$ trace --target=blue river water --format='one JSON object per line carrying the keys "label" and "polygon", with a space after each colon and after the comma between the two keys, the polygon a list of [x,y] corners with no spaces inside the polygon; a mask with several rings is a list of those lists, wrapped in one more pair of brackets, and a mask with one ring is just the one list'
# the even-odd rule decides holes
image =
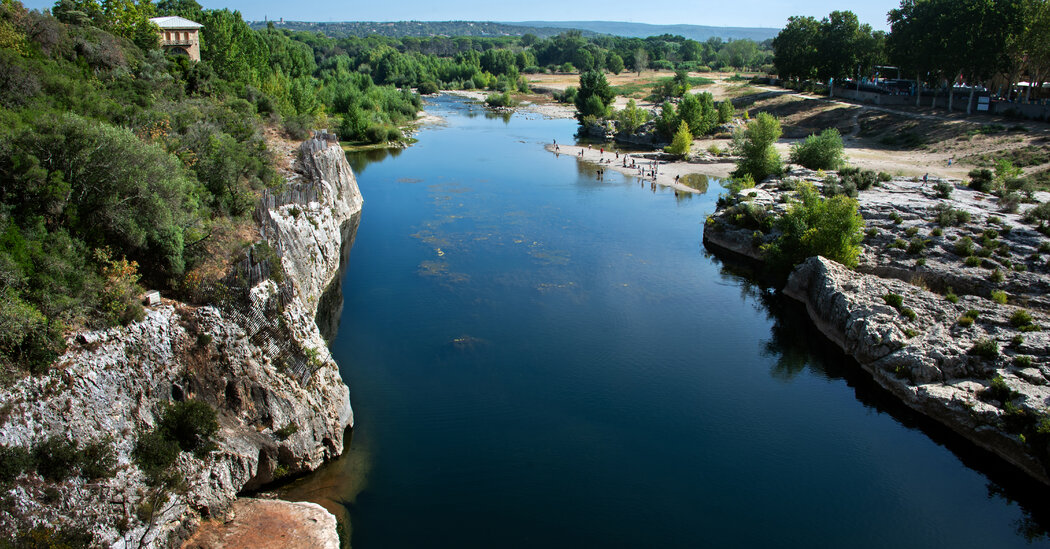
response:
{"label": "blue river water", "polygon": [[576,123],[523,113],[499,117],[461,99],[440,96],[426,108],[446,123],[424,127],[408,150],[350,155],[366,202],[344,280],[342,322],[330,345],[352,394],[356,425],[344,457],[281,490],[284,497],[317,501],[349,521],[347,532],[355,549],[437,547],[1045,547],[1043,497],[1031,483],[895,403],[813,329],[795,304],[756,284],[702,248],[702,220],[713,211],[720,186],[712,179],[708,193],[681,197],[610,171],[598,182],[591,166],[543,150],[552,141],[572,143]]}

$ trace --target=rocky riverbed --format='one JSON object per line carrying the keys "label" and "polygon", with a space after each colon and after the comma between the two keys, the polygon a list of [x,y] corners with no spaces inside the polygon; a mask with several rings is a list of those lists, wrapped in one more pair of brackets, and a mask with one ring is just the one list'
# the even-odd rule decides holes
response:
{"label": "rocky riverbed", "polygon": [[[1024,220],[1024,213],[1036,204],[1022,204],[1015,209],[993,195],[971,190],[958,182],[894,178],[876,183],[856,196],[867,228],[858,267],[854,271],[823,257],[812,257],[794,269],[783,292],[803,303],[819,329],[852,356],[882,386],[912,408],[932,418],[1048,485],[1050,428],[1050,341],[1047,291],[1050,287],[1050,271],[1045,254],[1050,253],[1050,240]],[[719,210],[705,222],[704,245],[717,253],[730,253],[760,263],[763,259],[761,245],[777,237],[769,221],[787,208],[797,183],[808,182],[823,188],[828,175],[798,169],[781,179],[770,180],[721,202]],[[1035,200],[1046,201],[1050,196],[1036,192]]]}
{"label": "rocky riverbed", "polygon": [[[309,471],[342,452],[344,430],[354,422],[348,392],[317,325],[318,308],[340,279],[362,204],[356,180],[337,142],[322,133],[303,144],[296,154],[295,175],[286,194],[264,197],[257,212],[261,234],[280,263],[264,270],[249,260],[247,296],[236,305],[197,306],[167,299],[147,308],[145,319],[125,327],[70,335],[68,349],[47,374],[22,379],[0,390],[0,444],[8,449],[34,448],[47,439],[82,449],[95,442],[111,449],[112,476],[85,473],[87,459],[62,474],[44,475],[35,470],[21,474],[1,493],[0,527],[11,533],[37,528],[42,536],[75,529],[92,535],[95,544],[114,547],[171,547],[188,537],[203,519],[225,519],[239,492],[256,489],[283,476]],[[215,450],[207,454],[180,452],[167,483],[150,482],[133,457],[137,441],[154,428],[171,402],[201,400],[218,411],[219,432],[214,436]]]}

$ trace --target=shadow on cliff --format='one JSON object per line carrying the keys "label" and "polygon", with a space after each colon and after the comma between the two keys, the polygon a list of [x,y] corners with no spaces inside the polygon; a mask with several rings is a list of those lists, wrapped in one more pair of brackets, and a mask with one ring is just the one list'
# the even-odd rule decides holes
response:
{"label": "shadow on cliff", "polygon": [[1030,542],[1050,539],[1050,511],[1045,504],[1042,487],[1033,483],[1027,475],[1004,464],[1002,459],[980,448],[949,429],[909,408],[877,383],[856,361],[820,332],[810,319],[804,305],[782,294],[776,279],[763,274],[753,263],[737,260],[729,256],[714,254],[702,247],[702,252],[720,265],[723,280],[739,287],[742,295],[761,305],[772,324],[769,339],[763,343],[763,353],[776,361],[769,374],[775,378],[789,380],[806,370],[830,380],[841,380],[853,389],[857,400],[868,408],[888,415],[906,428],[919,430],[937,444],[948,449],[967,467],[981,473],[987,480],[988,498],[998,498],[1017,505],[1023,515],[1013,525],[1017,533]]}

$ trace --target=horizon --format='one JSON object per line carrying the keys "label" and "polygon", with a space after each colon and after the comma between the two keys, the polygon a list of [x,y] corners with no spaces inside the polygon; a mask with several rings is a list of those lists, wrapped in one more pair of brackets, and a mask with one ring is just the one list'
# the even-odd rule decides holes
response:
{"label": "horizon", "polygon": [[[638,23],[652,25],[695,25],[699,26],[782,29],[791,15],[812,16],[820,19],[837,10],[848,10],[856,13],[861,23],[867,23],[877,30],[888,30],[887,13],[901,4],[898,0],[865,0],[850,2],[848,6],[828,0],[814,0],[788,4],[772,0],[740,0],[728,5],[721,2],[676,0],[656,6],[647,6],[643,9],[625,0],[610,0],[606,2],[580,2],[568,4],[551,0],[540,0],[524,5],[497,6],[476,0],[446,4],[437,4],[420,0],[408,0],[399,4],[380,3],[364,6],[337,4],[307,6],[271,0],[204,0],[198,2],[206,9],[227,9],[239,11],[246,21],[280,20],[304,22],[382,22],[419,21],[423,22],[464,21],[510,23],[528,21],[555,23],[582,21]],[[22,4],[31,9],[50,9],[56,3],[52,0],[24,0]]]}

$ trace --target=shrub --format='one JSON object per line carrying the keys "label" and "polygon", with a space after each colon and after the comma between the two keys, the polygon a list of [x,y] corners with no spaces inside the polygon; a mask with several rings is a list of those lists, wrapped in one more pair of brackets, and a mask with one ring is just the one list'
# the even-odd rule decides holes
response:
{"label": "shrub", "polygon": [[37,444],[33,450],[33,459],[38,473],[46,479],[56,482],[60,482],[75,475],[76,469],[79,463],[78,452],[76,443],[57,436],[52,436]]}
{"label": "shrub", "polygon": [[170,406],[165,410],[158,424],[158,429],[163,433],[165,437],[176,442],[183,451],[190,451],[198,454],[205,453],[211,450],[212,446],[210,439],[218,430],[217,414],[215,410],[205,402],[196,400],[187,400]]}
{"label": "shrub", "polygon": [[798,189],[798,201],[789,206],[788,211],[776,222],[782,233],[773,243],[766,245],[765,251],[773,268],[785,272],[808,257],[820,255],[851,268],[857,264],[863,238],[864,221],[858,212],[858,205],[855,199],[839,196],[823,199],[811,184],[801,184]]}
{"label": "shrub", "polygon": [[949,287],[945,296],[947,301],[953,304],[957,304],[959,300],[958,296],[954,293],[951,287]]}
{"label": "shrub", "polygon": [[843,144],[841,136],[837,129],[831,128],[822,132],[819,136],[811,135],[802,142],[792,146],[790,157],[791,162],[813,170],[835,170],[843,164]]}
{"label": "shrub", "polygon": [[427,81],[419,85],[418,89],[418,93],[422,95],[430,95],[438,93],[439,87],[435,82],[431,81]]}
{"label": "shrub", "polygon": [[930,233],[931,236],[936,237],[940,237],[944,234],[942,229],[938,227],[939,228],[934,228]]}
{"label": "shrub", "polygon": [[876,183],[878,176],[873,170],[861,170],[855,167],[846,167],[840,169],[838,173],[840,179],[845,186],[852,186],[859,190],[866,190],[872,187]]}
{"label": "shrub", "polygon": [[294,422],[290,422],[282,427],[274,431],[274,435],[280,440],[285,440],[298,431],[298,426]]}
{"label": "shrub", "polygon": [[1028,355],[1019,355],[1014,358],[1014,365],[1020,368],[1030,368],[1033,364],[1033,358]]}
{"label": "shrub", "polygon": [[284,118],[283,128],[285,133],[290,139],[300,141],[308,139],[312,134],[314,119],[312,115],[303,114],[303,115],[292,116]]}
{"label": "shrub", "polygon": [[898,225],[902,223],[903,222],[903,218],[896,212],[892,212],[889,216],[889,217],[893,222],[894,224]]}
{"label": "shrub", "polygon": [[916,227],[909,227],[909,228],[905,230],[905,234],[910,237],[916,236],[920,230]]}
{"label": "shrub", "polygon": [[970,256],[965,259],[964,264],[968,267],[979,267],[982,263],[981,259],[976,256]]}
{"label": "shrub", "polygon": [[1050,203],[1042,203],[1032,208],[1025,212],[1023,219],[1025,222],[1030,224],[1043,223],[1050,221]]}
{"label": "shrub", "polygon": [[945,181],[938,181],[934,186],[934,190],[936,191],[938,198],[945,199],[950,198],[951,194],[955,187],[950,183]]}
{"label": "shrub", "polygon": [[902,307],[903,301],[903,296],[899,294],[895,294],[891,293],[883,296],[884,302],[889,305],[898,310]]}
{"label": "shrub", "polygon": [[910,241],[907,249],[907,253],[911,255],[917,255],[921,253],[925,250],[928,243],[925,239],[919,238],[915,238]]}
{"label": "shrub", "polygon": [[990,295],[991,299],[997,303],[1002,304],[1007,304],[1008,297],[1006,293],[1002,291],[998,290],[993,290]]}
{"label": "shrub", "polygon": [[917,317],[915,311],[908,307],[904,307],[900,309],[900,314],[906,318],[911,321],[915,321]]}
{"label": "shrub", "polygon": [[91,480],[114,477],[117,458],[112,441],[108,439],[87,444],[80,452],[81,476],[85,479]]}
{"label": "shrub", "polygon": [[761,182],[771,175],[781,174],[782,170],[781,159],[774,146],[782,133],[780,121],[767,113],[759,113],[754,120],[748,124],[746,129],[734,134],[734,147],[741,158],[738,162],[736,169],[733,173],[733,177],[742,177],[749,174],[756,182]]}
{"label": "shrub", "polygon": [[965,257],[972,256],[975,250],[973,242],[971,238],[967,236],[965,236],[956,241],[954,248],[954,254]]}
{"label": "shrub", "polygon": [[968,316],[964,315],[957,318],[957,324],[962,327],[965,328],[971,327],[975,320],[975,319]]}
{"label": "shrub", "polygon": [[488,106],[493,107],[511,108],[517,105],[517,101],[510,96],[509,92],[504,92],[499,94],[491,94],[486,97],[485,101]]}
{"label": "shrub", "polygon": [[969,309],[963,314],[975,320],[979,317],[980,314],[978,310],[973,309]]}
{"label": "shrub", "polygon": [[971,180],[968,185],[973,189],[980,192],[991,192],[993,189],[994,179],[994,175],[991,170],[983,168],[979,168],[970,171],[968,174]]}
{"label": "shrub", "polygon": [[888,182],[892,180],[892,175],[886,172],[879,172],[877,175],[878,181],[883,182]]}
{"label": "shrub", "polygon": [[689,154],[693,139],[693,136],[689,129],[687,121],[681,121],[670,145],[664,148],[664,151],[670,154],[678,156],[685,156]]}
{"label": "shrub", "polygon": [[994,269],[990,276],[990,281],[997,284],[1001,283],[1005,280],[1005,276],[1000,269]]}
{"label": "shrub", "polygon": [[133,452],[133,458],[141,470],[145,473],[151,484],[158,484],[164,474],[175,462],[179,454],[179,446],[177,442],[169,439],[158,430],[152,430],[140,434]]}
{"label": "shrub", "polygon": [[968,352],[973,355],[988,359],[993,359],[997,357],[1000,351],[998,343],[994,340],[986,338],[982,338],[977,340]]}
{"label": "shrub", "polygon": [[1017,328],[1023,327],[1031,324],[1033,319],[1030,313],[1020,308],[1011,315],[1010,320],[1011,325]]}
{"label": "shrub", "polygon": [[18,446],[0,446],[0,485],[7,484],[15,479],[24,472],[31,469],[33,465],[33,461],[31,453],[25,448]]}
{"label": "shrub", "polygon": [[[987,399],[994,400],[1005,403],[1014,398],[1017,394],[1009,387],[1001,376],[998,375],[991,380],[989,387],[982,392],[982,396]],[[996,353],[999,351],[996,348]]]}
{"label": "shrub", "polygon": [[971,217],[969,212],[954,209],[945,203],[939,203],[934,209],[935,220],[940,227],[947,227],[958,226],[969,222]]}

